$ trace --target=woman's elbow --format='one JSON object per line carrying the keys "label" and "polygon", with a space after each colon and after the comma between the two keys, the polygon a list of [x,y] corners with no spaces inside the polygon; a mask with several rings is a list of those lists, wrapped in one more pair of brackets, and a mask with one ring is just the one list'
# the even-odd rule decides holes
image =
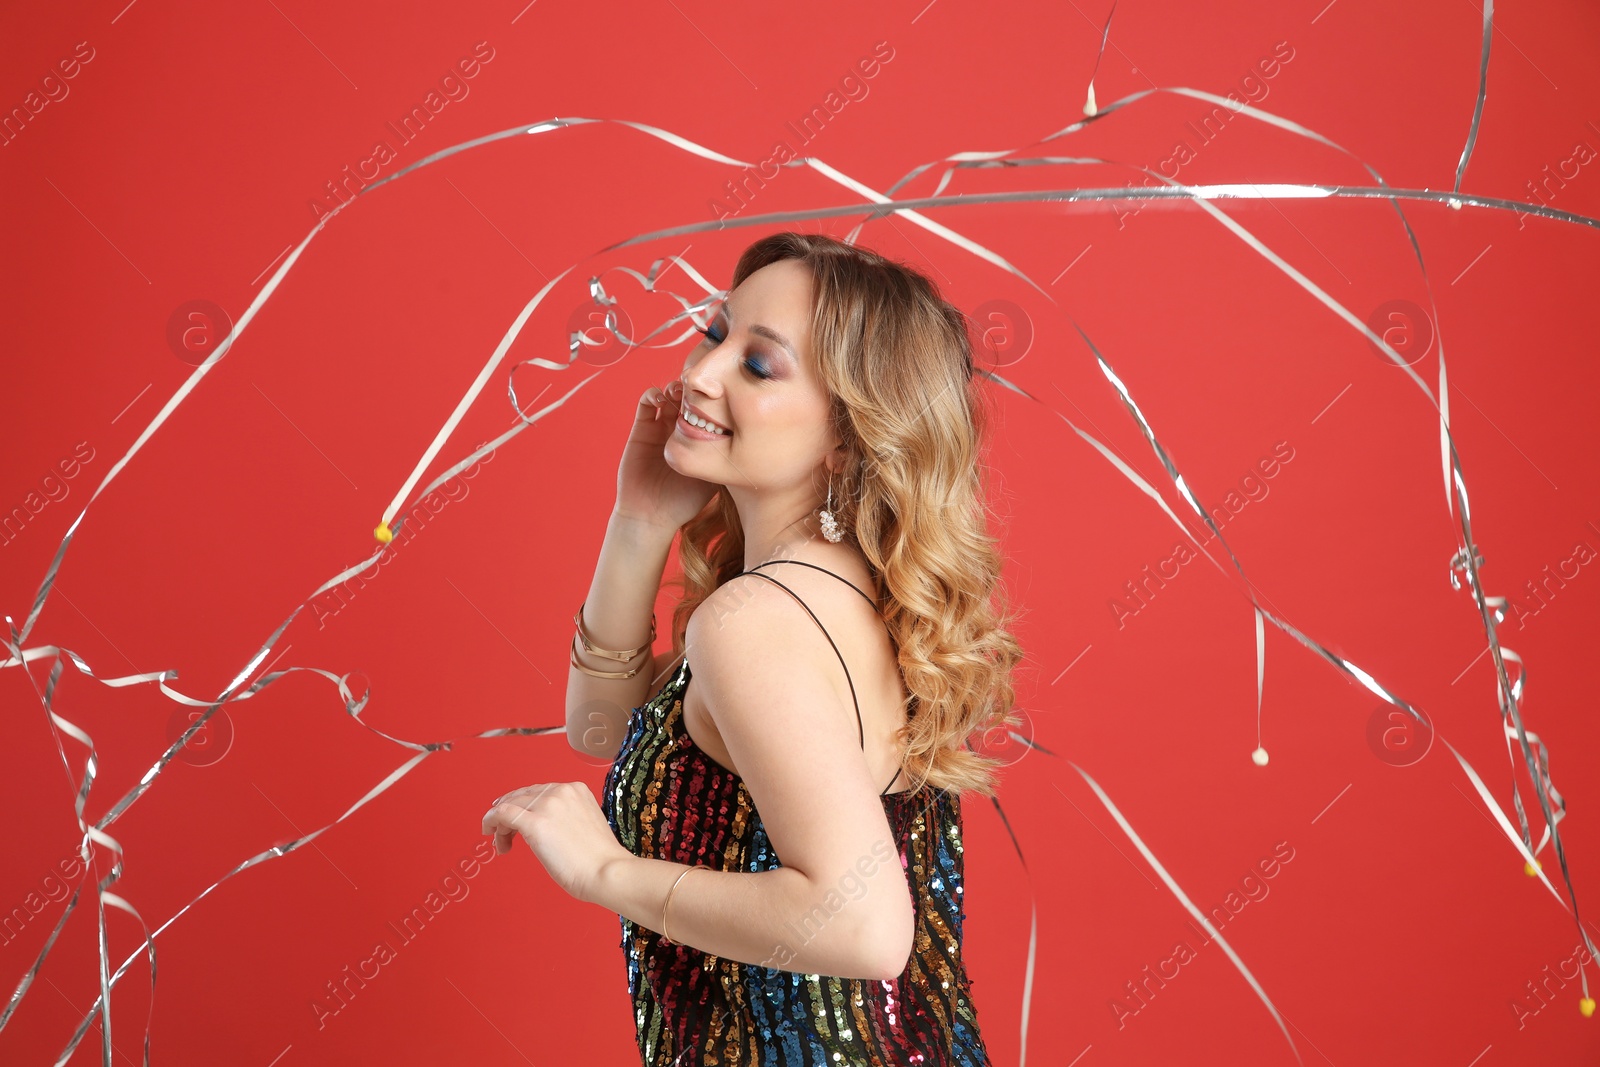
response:
{"label": "woman's elbow", "polygon": [[568,712],[566,734],[570,747],[579,753],[599,759],[613,760],[622,747],[624,728],[615,713],[616,705],[608,701],[588,700],[575,712]]}
{"label": "woman's elbow", "polygon": [[576,752],[585,756],[608,761],[614,760],[620,749],[620,740],[609,737],[603,729],[596,727],[573,727],[569,726],[567,732],[568,745]]}
{"label": "woman's elbow", "polygon": [[874,980],[892,981],[903,975],[909,965],[915,942],[915,916],[903,916],[895,920],[880,924],[877,939],[864,939],[865,944],[875,944],[876,949],[869,961],[869,975]]}

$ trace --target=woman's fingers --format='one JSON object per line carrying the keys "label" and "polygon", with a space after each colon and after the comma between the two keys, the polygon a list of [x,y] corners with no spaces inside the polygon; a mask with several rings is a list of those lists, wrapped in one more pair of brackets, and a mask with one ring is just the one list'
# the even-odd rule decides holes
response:
{"label": "woman's fingers", "polygon": [[639,403],[641,409],[649,404],[653,409],[652,414],[653,420],[659,420],[662,405],[666,398],[664,391],[657,387],[650,387],[642,396]]}
{"label": "woman's fingers", "polygon": [[540,796],[551,787],[549,783],[541,783],[513,790],[496,799],[485,814],[482,821],[482,832],[486,834],[493,833],[496,854],[504,854],[510,850],[514,841],[521,833],[518,822],[527,815]]}
{"label": "woman's fingers", "polygon": [[495,806],[514,799],[531,795],[536,796],[550,787],[547,783],[540,783],[514,789],[505,793],[494,802]]}
{"label": "woman's fingers", "polygon": [[516,825],[516,820],[527,812],[521,804],[514,803],[514,796],[508,796],[495,804],[485,815],[482,829],[485,834],[492,833],[495,851],[498,856],[508,852],[520,832]]}
{"label": "woman's fingers", "polygon": [[639,406],[642,410],[647,404],[654,407],[652,419],[659,421],[665,405],[670,404],[676,406],[681,402],[682,390],[682,380],[675,378],[664,387],[651,387],[644,392],[639,401]]}

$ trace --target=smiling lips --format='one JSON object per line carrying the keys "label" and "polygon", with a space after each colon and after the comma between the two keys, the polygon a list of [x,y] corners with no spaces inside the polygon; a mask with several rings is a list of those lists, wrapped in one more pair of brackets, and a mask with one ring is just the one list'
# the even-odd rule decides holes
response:
{"label": "smiling lips", "polygon": [[684,403],[681,407],[680,422],[689,427],[700,432],[690,436],[702,436],[708,438],[722,438],[730,435],[731,431],[705,417],[690,405]]}

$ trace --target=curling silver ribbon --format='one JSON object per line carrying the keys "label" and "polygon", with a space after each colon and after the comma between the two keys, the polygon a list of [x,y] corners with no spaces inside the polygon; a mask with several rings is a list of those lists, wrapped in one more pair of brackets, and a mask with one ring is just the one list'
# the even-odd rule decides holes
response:
{"label": "curling silver ribbon", "polygon": [[[1207,207],[1205,200],[1244,196],[1264,197],[1269,198],[1295,196],[1356,197],[1382,197],[1391,201],[1400,212],[1398,201],[1402,199],[1421,200],[1445,200],[1455,206],[1465,205],[1500,210],[1513,210],[1525,215],[1535,215],[1568,222],[1600,227],[1600,221],[1572,213],[1546,208],[1542,205],[1528,205],[1513,201],[1456,194],[1452,195],[1434,193],[1428,190],[1397,190],[1387,186],[1377,187],[1356,187],[1309,185],[1247,186],[1182,186],[1172,183],[1172,188],[1165,190],[1143,189],[1131,194],[1128,189],[1075,190],[1055,190],[1038,193],[1017,194],[1013,193],[991,194],[982,194],[974,196],[938,196],[919,201],[895,201],[882,194],[874,194],[868,197],[875,202],[872,209],[864,209],[858,205],[849,205],[837,208],[775,214],[731,221],[732,225],[755,225],[786,221],[797,221],[826,217],[830,215],[864,214],[874,218],[890,214],[900,214],[965,250],[1009,271],[1042,292],[1034,282],[993,252],[945,227],[917,214],[916,209],[922,207],[937,207],[971,205],[1022,200],[1115,200],[1148,199],[1158,196],[1179,196],[1193,200],[1202,207]],[[12,627],[12,639],[10,643],[13,658],[2,666],[21,666],[31,659],[39,658],[38,649],[24,649],[24,643],[37,619],[47,597],[57,571],[73,536],[92,503],[162,423],[175,407],[185,399],[212,365],[223,357],[231,346],[232,342],[243,330],[272,293],[315,235],[334,217],[354,200],[341,204],[321,220],[280,267],[223,341],[168,401],[161,411],[114,467],[110,470],[70,528],[46,574],[29,615],[20,631]],[[374,191],[377,187],[399,178],[423,166],[429,165],[456,153],[474,147],[516,135],[545,133],[558,129],[594,122],[618,122],[657,137],[679,148],[718,162],[741,167],[751,165],[704,148],[666,131],[636,123],[615,120],[578,118],[574,119],[554,119],[546,122],[504,131],[451,147],[427,157],[363,189],[359,196]],[[1257,606],[1258,644],[1260,648],[1260,622],[1263,617],[1273,618],[1274,624],[1284,628],[1309,648],[1318,652],[1384,698],[1410,712],[1410,706],[1389,694],[1368,675],[1353,664],[1338,659],[1321,646],[1313,642]],[[406,486],[408,491],[420,477],[420,473],[435,456],[462,413],[481,389],[493,367],[509,346],[509,340],[503,339],[502,348],[497,349],[497,356],[492,358],[489,366],[464,399],[464,406],[458,406],[457,412],[442,433],[436,438]],[[121,815],[134,800],[153,782],[173,752],[169,752],[163,759],[141,782],[139,786],[127,796],[102,820],[93,828],[85,827],[87,839],[97,841],[109,848],[115,848],[115,841],[103,833],[102,827]],[[204,705],[208,707],[206,716],[195,722],[175,746],[174,750],[182,745],[202,725],[207,717],[228,700],[236,696],[232,691],[254,670],[271,650],[274,642],[295,615],[291,615],[246,667],[216,702]],[[91,759],[81,788],[78,806],[81,821],[82,802],[93,780],[92,742],[88,740],[87,735],[51,710],[46,698],[46,707],[55,723],[91,749]],[[806,159],[793,162],[811,167],[837,183],[859,194],[870,191],[819,160]],[[468,466],[491,448],[507,440],[532,422],[517,408],[521,425],[472,455],[434,482],[434,486]],[[1534,760],[1529,744],[1537,735],[1529,736],[1522,725],[1516,701],[1512,700],[1509,706],[1510,715],[1530,769],[1533,774]],[[102,997],[94,1010],[99,1010],[102,1004],[106,1006],[106,1020],[108,1024],[105,1028],[106,1054],[109,1058],[109,996],[111,981],[106,980],[105,969],[106,956],[105,951],[104,922],[102,914],[101,927],[102,963]],[[1456,491],[1461,497],[1463,507],[1461,513],[1465,533],[1466,509],[1465,489],[1452,442],[1449,446],[1449,480]],[[1547,831],[1555,844],[1558,856],[1562,861],[1563,876],[1568,877],[1564,856],[1561,850],[1559,836],[1554,827],[1556,819],[1551,813],[1545,788],[1540,789],[1541,806],[1546,817]],[[1258,109],[1240,106],[1236,110],[1305,136],[1311,136],[1326,143],[1331,143],[1306,131],[1302,132],[1293,124]],[[668,231],[657,231],[653,234],[641,235],[601,250],[608,251],[656,237],[713,228],[709,225],[683,227]],[[1509,833],[1509,826],[1500,810],[1468,764],[1456,753],[1481,795],[1494,810]],[[1490,628],[1490,647],[1495,653],[1495,661],[1504,691],[1511,692],[1511,686],[1505,675],[1503,658]],[[1471,140],[1475,139],[1478,116],[1481,112],[1482,94],[1482,79],[1480,78],[1479,108],[1475,113],[1472,132],[1458,171],[1457,186],[1471,150]],[[547,285],[530,307],[524,309],[524,313],[508,332],[508,338],[512,339],[545,293],[550,289]],[[228,877],[249,865],[277,855],[286,854],[290,849],[286,848],[281,850],[270,850],[248,860],[224,877]],[[1093,119],[1102,119],[1133,100],[1147,94],[1139,93],[1097,113]],[[1362,327],[1363,331],[1384,351],[1403,366],[1405,362],[1379,338],[1372,337],[1371,332]],[[1469,555],[1468,565],[1474,579],[1473,586],[1475,599],[1479,602],[1480,610],[1487,610],[1482,595],[1478,591],[1476,580],[1476,569]],[[109,901],[115,906],[121,906],[127,903],[106,892],[104,883],[99,891],[102,906]],[[345,818],[362,804],[393,783],[394,775],[345,814]],[[1008,154],[972,153],[965,156],[960,162],[976,160],[981,156],[991,159]],[[152,978],[154,977],[153,935],[148,935],[143,949],[151,950]],[[1204,98],[1219,99],[1193,90],[1166,90]],[[1350,318],[1348,310],[1330,300],[1325,300],[1331,310],[1342,311],[1345,317]],[[553,410],[571,396],[570,391],[562,400],[541,411],[535,419]],[[1077,431],[1098,448],[1109,459],[1115,459],[1103,447],[1081,432]],[[1487,40],[1490,27],[1490,9],[1485,7],[1485,36]],[[1292,269],[1281,260],[1276,260],[1275,265],[1293,276]],[[53,673],[52,688],[61,666],[58,654]],[[1255,246],[1258,252],[1271,256],[1270,251],[1257,242]],[[398,502],[386,511],[386,518],[391,518],[398,508]],[[1085,123],[1079,123],[1060,132],[1066,133],[1082,127]],[[1539,766],[1547,766],[1542,744]],[[1541,874],[1541,878],[1560,901],[1560,896]],[[490,731],[483,736],[491,736],[513,731]],[[405,498],[408,493],[404,490],[396,496],[397,502]],[[575,386],[573,391],[592,380],[592,376]],[[508,383],[508,388],[514,407],[516,406],[515,396]],[[726,220],[714,225],[718,228],[731,224]],[[1109,365],[1102,360],[1102,369],[1109,374]],[[81,666],[82,661],[69,652],[69,656]],[[1555,794],[1552,785],[1549,790],[1559,803],[1559,794]],[[1441,386],[1443,385],[1443,361],[1441,355]],[[1235,965],[1248,975],[1243,969],[1241,961],[1235,961]],[[1259,702],[1259,679],[1260,664],[1258,659],[1258,706]],[[532,361],[548,366],[551,361]],[[1304,285],[1310,284],[1301,277],[1296,277]],[[1441,401],[1448,396],[1441,388]],[[1243,228],[1236,228],[1236,232],[1244,236]],[[126,964],[118,972],[119,978],[126,968]],[[146,1038],[148,1061],[148,1029],[147,1025]],[[1026,1023],[1024,1023],[1024,1048],[1026,1037]],[[1515,843],[1525,848],[1512,834]],[[1570,894],[1572,889],[1568,878],[1567,886]],[[1412,235],[1413,248],[1417,248],[1415,239]],[[202,702],[185,701],[200,706]],[[1443,435],[1448,439],[1447,426]],[[1124,470],[1125,477],[1133,472]],[[363,564],[355,569],[363,569],[367,564]],[[1032,957],[1030,951],[1030,979]],[[1441,407],[1441,417],[1443,422],[1444,412]],[[168,691],[163,682],[162,691]],[[1485,50],[1485,65],[1487,61],[1487,50]],[[1012,160],[1007,163],[1016,163],[1021,161]],[[1235,558],[1234,563],[1238,569],[1238,562]],[[552,726],[551,731],[561,728]],[[1195,502],[1190,500],[1191,506],[1195,506]],[[1131,397],[1124,397],[1131,403]],[[1472,544],[1469,537],[1466,544]],[[70,1048],[64,1055],[70,1055]],[[322,588],[327,589],[332,582]],[[416,758],[421,759],[426,752]],[[137,951],[129,960],[137,956]],[[990,375],[999,381],[998,376]],[[1587,987],[1585,974],[1585,993]],[[270,675],[273,679],[279,675]],[[79,1038],[83,1035],[80,1029]],[[541,730],[533,732],[548,732]],[[1152,435],[1151,442],[1155,443]]]}
{"label": "curling silver ribbon", "polygon": [[[423,743],[396,738],[359,719],[370,693],[357,700],[347,687],[348,678],[318,668],[292,667],[266,674],[233,699],[247,699],[285,675],[305,670],[334,681],[352,718],[374,734],[418,753],[370,790],[333,821],[309,834],[254,855],[229,870],[153,931],[125,899],[107,890],[121,875],[121,846],[100,828],[108,819],[92,826],[84,823],[82,810],[98,762],[91,737],[56,713],[51,704],[66,658],[84,675],[111,688],[156,681],[164,694],[180,704],[214,709],[220,706],[186,696],[165,684],[177,672],[169,671],[100,679],[80,656],[69,649],[45,646],[21,652],[12,641],[6,642],[14,660],[2,665],[53,658],[50,684],[42,698],[54,724],[90,750],[85,779],[79,791],[75,811],[88,839],[102,844],[119,857],[110,874],[97,885],[103,900],[139,918],[146,940],[111,974],[107,972],[108,955],[105,940],[101,940],[102,994],[91,1007],[57,1064],[64,1064],[81,1041],[97,1012],[104,1012],[108,992],[143,951],[151,961],[153,994],[155,978],[155,937],[226,880],[256,864],[292,852],[344,820],[386,790],[433,752],[452,748],[459,740],[512,736],[532,736],[565,733],[565,726],[496,728],[453,741]],[[6,1024],[19,1006],[77,903],[82,881],[33,964],[25,973],[0,1016],[0,1029]],[[167,753],[157,767],[179,749],[200,723],[196,723]],[[87,864],[89,854],[86,847],[80,854]],[[135,794],[124,797],[124,810]],[[146,776],[147,781],[158,773],[154,768]],[[149,1029],[147,1020],[146,1049],[148,1054]]]}
{"label": "curling silver ribbon", "polygon": [[[1358,682],[1387,702],[1403,710],[1419,722],[1425,721],[1412,705],[1389,691],[1368,673],[1353,663],[1343,659],[1263,608],[1256,600],[1253,590],[1249,590],[1255,613],[1257,640],[1257,669],[1258,717],[1260,704],[1262,679],[1264,668],[1264,637],[1262,629],[1263,620],[1270,618],[1274,623],[1309,649],[1318,653],[1353,680]],[[1212,529],[1219,542],[1227,552],[1241,578],[1245,578],[1242,567],[1206,510],[1199,504],[1140,412],[1129,391],[1111,369],[1105,358],[1093,345],[1091,341],[1074,320],[1074,326],[1094,353],[1104,375],[1116,388],[1125,405],[1138,423],[1148,442],[1156,452],[1174,485],[1189,505]],[[1433,396],[1424,383],[1409,368],[1402,357],[1344,307],[1319,289],[1273,253],[1241,227],[1213,211],[1216,217],[1282,270],[1316,295],[1327,305],[1360,330],[1398,365],[1406,369],[1412,378],[1431,400]],[[1188,531],[1166,505],[1158,493],[1102,445],[1073,425],[1074,431],[1096,447],[1102,455],[1119,468],[1120,472],[1138,485],[1167,512],[1185,536],[1189,536]],[[1449,472],[1448,484],[1460,493],[1463,505],[1461,513],[1464,520],[1467,512],[1463,481],[1459,469],[1459,460],[1455,453],[1453,442],[1449,435],[1446,413],[1442,405],[1436,404],[1441,413],[1441,433],[1446,445],[1446,460]],[[1460,763],[1486,804],[1493,808],[1499,816],[1503,826],[1509,827],[1493,798],[1482,785],[1481,780],[1457,750],[1446,741],[1447,745]],[[1485,198],[1465,197],[1461,198],[1429,195],[1424,193],[1416,195],[1415,199],[1434,199],[1465,202],[1477,202],[1482,206],[1516,208],[1515,204],[1511,202],[1496,204]],[[760,216],[742,220],[746,224],[756,225],[766,222],[794,219],[809,212],[783,213],[777,216]],[[1235,964],[1264,999],[1269,1009],[1282,1028],[1281,1017],[1242,965],[1242,961],[1235,960]],[[1115,190],[1095,190],[1096,199],[1126,198],[1125,194]],[[1363,195],[1383,195],[1388,197],[1395,192],[1386,185],[1379,188],[1362,190]],[[988,373],[988,377],[1032,399],[1038,400],[995,374]],[[1513,843],[1519,847],[1532,865],[1536,867],[1532,854],[1524,843],[1512,835]],[[657,235],[669,235],[676,236],[694,229],[711,227],[681,227],[670,231],[657,231]],[[1038,194],[1013,194],[1000,194],[999,198],[1014,200],[1039,198]],[[1204,191],[1196,188],[1178,186],[1172,182],[1174,188],[1170,192],[1200,193]],[[1222,190],[1229,195],[1241,195],[1239,186],[1213,187]],[[1600,225],[1598,221],[1582,216],[1576,216],[1569,221],[1579,221],[1592,226]],[[1547,810],[1547,830],[1554,837],[1554,825],[1559,817],[1550,817]],[[1562,904],[1566,908],[1566,903],[1544,877],[1540,874],[1541,879]],[[1407,233],[1418,256],[1420,266],[1420,251],[1407,223]],[[1197,547],[1220,568],[1220,564],[1206,551],[1204,546],[1197,543]],[[981,195],[966,199],[970,202],[989,201],[989,197]],[[984,259],[1004,265],[1004,261],[993,255],[985,255]],[[1052,160],[1051,162],[1104,162],[1099,160]],[[885,211],[893,210],[896,205],[904,205],[907,201],[894,201]],[[875,202],[882,204],[887,202],[880,194],[872,196]],[[1519,812],[1521,808],[1520,793],[1513,793]],[[1339,195],[1339,189],[1329,187],[1329,195]],[[1587,996],[1587,975],[1583,974],[1584,991]],[[1575,900],[1569,880],[1567,885],[1570,898]],[[929,204],[930,200],[910,201],[919,205]],[[1444,374],[1443,356],[1441,352],[1441,379]],[[645,238],[637,238],[623,244],[639,242]],[[1405,223],[1404,216],[1396,204],[1397,212]],[[1026,744],[1027,740],[1012,734],[1016,739]],[[1568,908],[1578,920],[1575,907]],[[1453,500],[1447,494],[1447,502],[1453,504]],[[1030,955],[1030,972],[1028,976],[1031,980],[1031,959]],[[1025,276],[1013,271],[1031,283]],[[1447,395],[1441,387],[1441,396]],[[955,198],[934,198],[946,200]],[[1543,790],[1540,800],[1543,804]],[[1582,935],[1588,941],[1586,932]],[[1563,860],[1563,873],[1566,873]],[[1249,589],[1247,578],[1245,585]]]}

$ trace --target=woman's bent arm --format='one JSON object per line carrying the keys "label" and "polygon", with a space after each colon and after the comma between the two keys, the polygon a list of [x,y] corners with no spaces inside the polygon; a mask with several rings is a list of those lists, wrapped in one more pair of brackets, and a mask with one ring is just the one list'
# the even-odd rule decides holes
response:
{"label": "woman's bent arm", "polygon": [[[675,530],[612,513],[582,613],[583,623],[593,643],[600,648],[619,650],[640,647],[649,637],[651,616]],[[610,672],[628,671],[643,663],[643,670],[629,679],[595,678],[570,665],[566,695],[566,722],[569,744],[575,749],[600,758],[612,758],[619,751],[631,709],[643,703],[653,681],[653,657],[644,652],[627,664],[586,652],[574,631],[569,641],[581,663],[593,669]]]}
{"label": "woman's bent arm", "polygon": [[[684,880],[670,902],[668,935],[675,941],[730,960],[780,970],[874,980],[892,980],[904,972],[911,955],[913,920],[906,876],[891,845],[885,839],[832,880],[814,878],[787,866],[761,872],[723,871],[701,866],[684,876],[686,864],[625,854],[607,862],[600,871],[593,902],[660,934],[663,900],[681,874]],[[859,896],[841,894],[839,885],[860,886]],[[898,917],[894,923],[881,918],[885,911]],[[894,897],[892,906],[874,896]]]}
{"label": "woman's bent arm", "polygon": [[[686,874],[666,910],[666,896],[686,864],[648,856],[617,854],[599,869],[593,901],[658,933],[664,921],[673,940],[730,960],[782,970],[868,979],[891,979],[904,972],[914,947],[917,911],[877,780],[860,743],[861,726],[840,694],[845,679],[823,636],[786,593],[752,577],[732,579],[713,592],[687,624],[686,643],[696,654],[694,683],[782,866],[761,871],[719,869],[730,853],[709,858],[706,869]],[[673,786],[664,785],[660,804],[677,804]],[[685,790],[683,804],[706,802]],[[702,813],[710,821],[725,817],[725,810]],[[707,826],[685,834],[712,833]]]}

